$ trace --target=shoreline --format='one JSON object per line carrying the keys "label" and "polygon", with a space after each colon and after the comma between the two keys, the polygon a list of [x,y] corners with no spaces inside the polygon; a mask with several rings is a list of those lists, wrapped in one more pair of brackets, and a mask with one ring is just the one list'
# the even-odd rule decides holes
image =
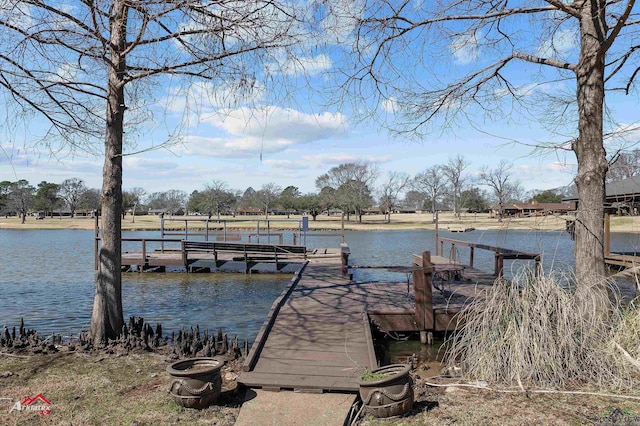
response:
{"label": "shoreline", "polygon": [[[440,213],[438,226],[440,230],[462,230],[470,228],[477,230],[520,230],[543,231],[565,231],[567,216],[550,216],[523,218],[506,218],[501,222],[487,214],[464,214],[459,218],[455,218],[451,212]],[[365,215],[361,223],[352,218],[344,223],[344,230],[349,231],[412,230],[435,230],[436,226],[430,213],[419,214],[412,213],[408,214],[392,214],[390,223],[385,223],[383,215]],[[95,219],[90,217],[62,218],[61,217],[38,219],[29,216],[23,225],[18,217],[0,218],[0,229],[27,229],[31,230],[62,229],[70,229],[93,230],[95,226]],[[160,217],[152,215],[135,216],[135,222],[131,222],[132,216],[126,216],[122,223],[122,231],[161,231]],[[245,231],[256,231],[256,221],[261,221],[261,233],[264,229],[265,216],[236,217],[221,216],[221,222],[226,222],[226,230]],[[315,220],[309,219],[309,232],[333,231],[341,231],[343,227],[341,217],[321,215]],[[183,219],[190,219],[189,229],[200,230],[205,228],[204,224],[197,224],[198,220],[202,221],[207,220],[198,216],[174,216],[165,221],[165,230],[183,229]],[[296,230],[302,216],[293,216],[289,219],[281,216],[269,216],[270,230]],[[211,218],[209,230],[222,230],[224,225],[215,226],[218,218]],[[640,233],[640,220],[634,230]],[[633,232],[635,222],[631,222],[630,232]],[[617,221],[612,218],[612,231]]]}
{"label": "shoreline", "polygon": [[[480,231],[506,231],[510,230],[539,231],[566,231],[566,221],[575,218],[572,216],[541,216],[520,218],[516,217],[504,218],[502,223],[486,214],[463,214],[457,219],[451,212],[440,213],[438,230],[460,232],[470,228]],[[435,230],[436,226],[431,213],[392,214],[390,223],[386,223],[383,215],[365,215],[361,223],[356,221],[353,216],[343,224],[340,216],[319,215],[316,220],[309,219],[309,232],[334,232],[343,230],[348,231],[422,230]],[[18,217],[0,218],[0,229],[41,230],[94,230],[96,219],[89,217],[61,217],[38,219],[29,216],[23,225]],[[256,231],[256,222],[261,221],[260,229],[262,233],[266,228],[264,216],[253,216],[241,217],[221,216],[219,226],[215,217],[209,220],[209,230],[214,231],[221,231],[225,226],[221,223],[225,221],[227,230],[242,232]],[[129,215],[122,222],[122,231],[128,232],[139,231],[161,231],[160,217],[153,215],[141,215],[135,217],[135,223]],[[640,216],[611,216],[611,232],[640,234]],[[165,221],[165,230],[182,230],[185,219],[189,220],[189,229],[204,230],[204,216],[174,216]],[[273,231],[293,231],[298,229],[298,221],[302,221],[302,216],[292,215],[289,220],[283,216],[269,216],[269,229]]]}

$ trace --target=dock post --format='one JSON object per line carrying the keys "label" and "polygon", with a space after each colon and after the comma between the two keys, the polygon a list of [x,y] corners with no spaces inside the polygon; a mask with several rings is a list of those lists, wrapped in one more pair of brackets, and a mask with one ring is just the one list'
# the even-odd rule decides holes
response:
{"label": "dock post", "polygon": [[436,256],[439,255],[438,240],[439,242],[439,214],[437,209],[434,213],[435,231],[435,252]]}
{"label": "dock post", "polygon": [[502,278],[504,273],[504,257],[503,253],[497,252],[495,254],[495,258],[494,275],[498,278]]}
{"label": "dock post", "polygon": [[431,256],[429,251],[424,251],[416,266],[420,266],[423,268],[413,271],[414,290],[415,298],[415,311],[417,327],[420,331],[420,339],[423,344],[428,343],[429,331],[435,329],[435,324],[433,308],[432,291],[432,274],[433,270],[431,260]]}
{"label": "dock post", "polygon": [[604,230],[605,234],[604,239],[604,255],[605,257],[610,255],[610,225],[611,221],[610,218],[610,214],[607,212],[604,217]]}
{"label": "dock post", "polygon": [[350,254],[350,249],[346,243],[342,243],[340,247],[341,247],[341,263],[342,265],[341,270],[343,278],[348,276],[348,258]]}

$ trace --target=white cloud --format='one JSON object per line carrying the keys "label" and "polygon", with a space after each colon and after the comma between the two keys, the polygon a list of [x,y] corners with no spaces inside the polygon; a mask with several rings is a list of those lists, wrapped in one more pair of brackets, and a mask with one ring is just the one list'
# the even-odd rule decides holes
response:
{"label": "white cloud", "polygon": [[[215,84],[208,81],[204,81],[196,82],[186,89],[174,87],[167,91],[167,95],[158,101],[161,107],[173,113],[195,112],[197,114],[212,114],[212,111],[223,108],[230,108],[230,105],[239,105],[246,103],[252,104],[257,103],[263,99],[266,89],[262,84],[256,81],[249,81],[245,80],[233,81],[229,80],[224,82]],[[200,121],[197,118],[195,122]]]}
{"label": "white cloud", "polygon": [[397,99],[393,97],[386,99],[382,102],[382,109],[387,112],[393,114],[398,110],[398,106]]}
{"label": "white cloud", "polygon": [[515,179],[520,180],[526,189],[544,189],[555,188],[567,185],[576,172],[576,164],[568,162],[557,161],[548,163],[530,163],[517,165],[512,171],[512,175]]}
{"label": "white cloud", "polygon": [[33,17],[32,19],[33,10],[31,6],[20,3],[10,6],[5,2],[1,2],[3,3],[0,7],[0,19],[6,22],[10,25],[23,30],[28,31],[33,28]]}
{"label": "white cloud", "polygon": [[454,62],[461,65],[465,65],[477,60],[479,56],[479,45],[478,38],[475,32],[472,32],[455,37],[449,46],[450,49],[454,58]]}
{"label": "white cloud", "polygon": [[318,168],[322,166],[332,166],[347,163],[363,161],[373,163],[384,163],[392,160],[393,157],[389,155],[374,156],[374,155],[363,156],[350,153],[332,153],[328,154],[316,154],[303,156],[302,159],[309,164],[315,164]]}
{"label": "white cloud", "polygon": [[212,138],[196,136],[191,136],[184,139],[188,154],[210,157],[231,158],[237,158],[258,157],[263,154],[279,152],[287,148],[287,144],[282,141],[274,140],[264,141],[258,138],[252,137]]}
{"label": "white cloud", "polygon": [[543,41],[536,51],[536,55],[541,57],[562,58],[568,53],[577,48],[578,42],[578,35],[575,29],[564,30],[556,31],[553,35],[552,39]]}
{"label": "white cloud", "polygon": [[232,135],[257,137],[270,140],[279,139],[289,140],[293,142],[303,142],[327,138],[343,134],[347,128],[347,124],[343,115],[339,113],[308,114],[291,109],[272,106],[253,109],[245,107],[232,110],[223,110],[204,121],[227,132]]}
{"label": "white cloud", "polygon": [[279,62],[272,62],[267,67],[268,70],[273,73],[280,73],[287,76],[298,75],[307,75],[312,76],[331,69],[332,65],[333,65],[331,60],[327,55],[322,54],[312,57],[306,57],[302,56],[294,58],[289,57]]}
{"label": "white cloud", "polygon": [[176,162],[164,160],[153,159],[131,156],[133,157],[125,157],[123,161],[125,166],[128,171],[135,172],[139,172],[141,171],[146,172],[151,171],[155,172],[159,170],[176,170],[179,166]]}
{"label": "white cloud", "polygon": [[328,10],[321,24],[321,33],[316,36],[319,42],[331,45],[339,45],[348,44],[353,41],[359,18],[363,15],[364,5],[362,1],[354,0],[343,0],[328,3],[331,8],[330,14]]}
{"label": "white cloud", "polygon": [[640,139],[640,123],[630,123],[632,124],[624,123],[618,123],[614,128],[607,131],[603,141],[605,147],[610,154],[616,151],[623,150],[637,149]]}

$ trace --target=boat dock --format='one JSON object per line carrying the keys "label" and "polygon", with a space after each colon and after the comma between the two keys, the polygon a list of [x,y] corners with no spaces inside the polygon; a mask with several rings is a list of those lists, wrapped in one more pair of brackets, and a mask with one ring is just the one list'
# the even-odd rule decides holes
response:
{"label": "boat dock", "polygon": [[[322,237],[341,238],[340,233],[308,232],[308,217],[304,217],[300,220],[278,219],[257,219],[216,220],[209,218],[166,218],[161,218],[160,238],[138,238],[122,237],[121,267],[123,272],[163,272],[170,270],[193,272],[295,273],[311,258],[323,258],[331,255],[328,249],[319,248],[309,251],[306,246],[307,236],[315,238]],[[95,269],[99,269],[99,253],[101,241],[98,216],[96,216],[94,227],[94,259]],[[284,244],[285,236],[290,239],[291,244]],[[277,227],[284,225],[288,231],[284,232]]]}
{"label": "boat dock", "polygon": [[[301,391],[326,392],[333,391],[358,392],[357,380],[365,370],[378,367],[372,336],[374,327],[384,331],[418,331],[425,343],[429,332],[455,329],[459,324],[456,315],[467,304],[481,295],[482,290],[491,285],[499,274],[484,272],[450,259],[425,253],[413,256],[412,265],[397,271],[410,273],[413,278],[413,286],[408,282],[357,282],[350,279],[339,260],[346,256],[336,256],[316,261],[312,259],[296,274],[290,286],[274,303],[245,361],[239,382],[249,387],[276,390],[287,389]],[[494,247],[498,256],[539,261],[539,255],[515,252]]]}
{"label": "boat dock", "polygon": [[[183,269],[187,272],[269,272],[292,273],[301,268],[309,256],[317,257],[325,255],[327,250],[315,250],[309,253],[304,245],[263,244],[236,242],[198,241],[171,239],[123,239],[124,242],[132,242],[141,243],[142,251],[128,251],[122,253],[122,267],[124,271],[163,271],[171,267]],[[147,250],[147,243],[162,243],[162,249]],[[167,244],[172,244],[172,248],[164,248]]]}

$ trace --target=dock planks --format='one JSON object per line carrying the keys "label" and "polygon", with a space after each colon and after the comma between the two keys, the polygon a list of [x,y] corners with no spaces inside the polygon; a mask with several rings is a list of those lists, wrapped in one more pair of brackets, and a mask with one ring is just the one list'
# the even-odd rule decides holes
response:
{"label": "dock planks", "polygon": [[[271,313],[253,345],[252,352],[245,363],[239,382],[247,386],[278,390],[283,389],[322,391],[341,391],[356,392],[358,388],[357,379],[365,370],[377,368],[369,326],[369,313],[378,326],[387,327],[391,330],[404,331],[418,330],[415,318],[415,300],[413,287],[401,282],[352,282],[340,275],[340,265],[335,261],[316,262],[312,260],[302,271],[287,293],[275,303]],[[449,283],[442,290],[433,289],[433,306],[436,329],[448,329],[452,328],[451,318],[481,290],[495,281],[493,275],[467,268],[470,279]],[[436,257],[435,262],[444,262]]]}
{"label": "dock planks", "polygon": [[402,285],[403,291],[398,293],[398,285],[387,286],[374,283],[354,283],[341,276],[339,264],[308,264],[301,276],[280,308],[270,330],[261,335],[262,341],[254,341],[254,347],[261,347],[254,368],[248,368],[247,363],[239,381],[247,386],[284,389],[300,389],[330,391],[358,391],[357,380],[365,370],[377,367],[370,335],[366,329],[369,325],[365,323],[363,313],[369,309],[382,305],[386,307],[394,306],[404,310],[410,306],[406,285]]}

